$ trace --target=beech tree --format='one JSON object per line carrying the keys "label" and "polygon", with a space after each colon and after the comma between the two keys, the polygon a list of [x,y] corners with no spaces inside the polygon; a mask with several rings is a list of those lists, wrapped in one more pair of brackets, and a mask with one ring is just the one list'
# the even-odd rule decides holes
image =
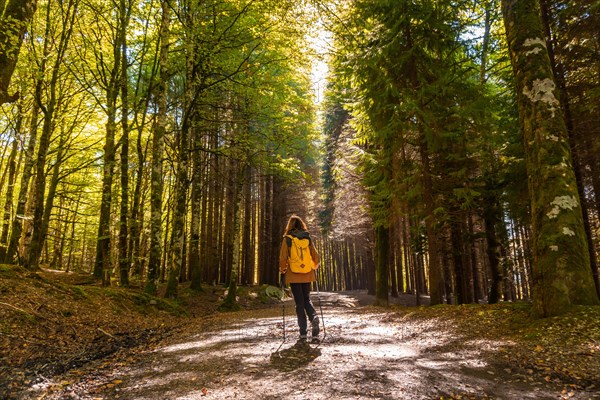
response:
{"label": "beech tree", "polygon": [[[33,213],[31,241],[25,261],[25,265],[31,269],[38,269],[40,256],[46,239],[52,207],[58,182],[58,174],[62,156],[58,153],[54,168],[53,178],[50,183],[48,196],[46,198],[46,161],[55,124],[56,110],[66,105],[60,104],[59,86],[59,77],[62,70],[62,64],[73,30],[74,21],[78,4],[78,0],[69,0],[60,11],[61,23],[56,48],[53,43],[56,40],[49,35],[52,30],[51,17],[51,8],[52,2],[48,2],[48,8],[46,12],[46,30],[44,50],[44,57],[40,63],[40,69],[43,75],[46,68],[47,58],[54,49],[56,55],[48,82],[36,86],[41,90],[36,90],[35,99],[43,113],[43,125],[39,141],[35,172]],[[43,98],[42,89],[46,89],[47,98]],[[59,152],[65,147],[59,144]],[[60,136],[63,141],[64,136]]]}
{"label": "beech tree", "polygon": [[0,105],[9,102],[13,102],[19,97],[19,93],[9,94],[9,86],[14,71],[17,64],[19,54],[28,23],[36,10],[37,0],[8,0],[0,3]]}

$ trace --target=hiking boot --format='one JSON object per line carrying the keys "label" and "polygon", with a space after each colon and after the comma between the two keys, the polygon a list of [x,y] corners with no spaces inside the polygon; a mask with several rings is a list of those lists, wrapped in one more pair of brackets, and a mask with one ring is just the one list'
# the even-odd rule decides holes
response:
{"label": "hiking boot", "polygon": [[301,341],[306,341],[307,339],[307,334],[300,334],[299,339]]}
{"label": "hiking boot", "polygon": [[312,337],[316,337],[318,336],[320,332],[319,323],[319,318],[316,314],[311,321],[312,329]]}

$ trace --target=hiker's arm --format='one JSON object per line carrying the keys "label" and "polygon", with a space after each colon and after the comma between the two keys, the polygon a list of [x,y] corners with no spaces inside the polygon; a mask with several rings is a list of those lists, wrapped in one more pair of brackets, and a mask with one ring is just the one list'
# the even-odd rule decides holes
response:
{"label": "hiker's arm", "polygon": [[315,265],[315,268],[319,268],[318,267],[320,263],[320,257],[313,244],[311,240],[309,247],[311,255],[312,258]]}
{"label": "hiker's arm", "polygon": [[281,245],[279,259],[279,270],[281,273],[285,273],[287,269],[288,265],[288,250],[286,245],[285,244],[285,240],[283,240]]}

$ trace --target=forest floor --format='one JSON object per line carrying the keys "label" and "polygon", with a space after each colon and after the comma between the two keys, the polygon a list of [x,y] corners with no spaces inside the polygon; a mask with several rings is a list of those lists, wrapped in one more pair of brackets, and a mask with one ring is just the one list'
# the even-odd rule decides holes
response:
{"label": "forest floor", "polygon": [[374,297],[358,292],[312,294],[316,308],[321,302],[325,325],[321,343],[299,342],[291,298],[282,303],[264,296],[264,287],[239,288],[243,311],[220,313],[216,310],[225,289],[208,286],[203,294],[192,294],[183,287],[178,303],[148,296],[139,291],[114,288],[104,289],[93,285],[85,275],[70,275],[47,272],[32,274],[10,267],[0,266],[0,398],[14,399],[430,399],[600,399],[600,307],[582,307],[561,318],[530,319],[528,304],[514,304],[416,307],[413,296],[401,295],[390,308],[370,307]]}

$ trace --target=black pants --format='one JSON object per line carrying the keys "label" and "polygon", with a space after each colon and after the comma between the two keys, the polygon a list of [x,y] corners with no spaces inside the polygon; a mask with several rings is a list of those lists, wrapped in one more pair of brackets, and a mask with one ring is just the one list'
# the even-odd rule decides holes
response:
{"label": "black pants", "polygon": [[310,293],[311,283],[290,283],[291,290],[295,301],[296,311],[300,333],[300,335],[307,335],[307,314],[310,321],[316,316],[316,312],[310,300]]}

